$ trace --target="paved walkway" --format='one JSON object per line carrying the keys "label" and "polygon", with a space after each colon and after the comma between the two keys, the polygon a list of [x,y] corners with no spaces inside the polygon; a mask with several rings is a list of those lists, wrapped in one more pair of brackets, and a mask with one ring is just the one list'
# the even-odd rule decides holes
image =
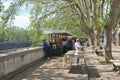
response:
{"label": "paved walkway", "polygon": [[[63,67],[63,57],[54,57],[53,59],[45,60],[44,60],[40,62],[28,69],[18,75],[17,75],[13,78],[10,80],[88,80],[88,76],[90,80],[120,80],[120,74],[118,74],[114,71],[111,69],[113,68],[112,64],[103,65],[99,63],[98,64],[98,60],[103,60],[104,58],[91,53],[91,55],[90,53],[88,57],[87,55],[87,61],[86,59],[87,64],[87,68],[84,67],[84,72],[82,72],[81,67],[81,66],[74,65],[73,67],[69,67],[69,65],[68,65],[65,67]],[[115,59],[120,59],[120,49],[118,46],[116,49],[116,46],[113,50],[113,57],[117,58]],[[89,75],[86,74],[89,73]],[[88,69],[88,73],[87,71]]]}
{"label": "paved walkway", "polygon": [[[118,74],[114,71],[113,70],[113,65],[111,64],[105,64],[107,65],[101,64],[97,61],[100,60],[104,60],[104,57],[95,55],[96,54],[90,54],[87,59],[87,63],[89,76],[90,80],[120,80],[120,74]],[[114,58],[116,59],[120,59],[120,47],[115,47],[114,46],[113,51],[112,53]]]}
{"label": "paved walkway", "polygon": [[63,63],[63,57],[54,57],[54,58],[46,60],[43,61],[37,64],[25,71],[18,75],[17,75],[13,78],[10,80],[88,80],[87,72],[86,71],[84,67],[84,71],[83,73],[81,69],[82,69],[80,65],[79,66],[75,65],[71,67],[70,68],[70,64],[65,66],[64,68]]}

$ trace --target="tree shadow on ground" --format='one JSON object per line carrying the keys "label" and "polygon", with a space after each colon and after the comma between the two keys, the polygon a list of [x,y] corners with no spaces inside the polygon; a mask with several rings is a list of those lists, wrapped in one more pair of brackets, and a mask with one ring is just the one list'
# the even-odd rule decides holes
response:
{"label": "tree shadow on ground", "polygon": [[120,50],[112,50],[112,52],[119,53],[120,53]]}
{"label": "tree shadow on ground", "polygon": [[[19,78],[17,78],[17,80],[22,80],[23,78],[31,74],[33,71],[35,71],[39,66],[43,65],[45,62],[48,62],[48,60],[45,60],[45,59],[40,60],[39,62],[37,62],[28,67],[28,68],[18,73],[18,74],[15,75],[13,77],[12,76],[10,80],[16,80],[16,77],[19,77]],[[15,77],[15,76],[17,76]],[[14,77],[15,77],[15,78]]]}
{"label": "tree shadow on ground", "polygon": [[84,64],[82,65],[76,65],[71,67],[69,73],[74,74],[87,74],[86,66]]}
{"label": "tree shadow on ground", "polygon": [[96,68],[92,66],[87,66],[88,74],[89,78],[100,78],[100,76],[97,70],[98,69],[94,69]]}

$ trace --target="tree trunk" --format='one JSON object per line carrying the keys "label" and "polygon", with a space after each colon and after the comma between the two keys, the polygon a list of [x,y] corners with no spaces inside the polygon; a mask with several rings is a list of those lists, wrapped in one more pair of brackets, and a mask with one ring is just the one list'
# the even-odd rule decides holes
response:
{"label": "tree trunk", "polygon": [[93,46],[94,44],[93,40],[94,42],[94,40],[92,36],[88,35],[89,45],[89,46]]}
{"label": "tree trunk", "polygon": [[[112,46],[111,44],[112,40],[112,28],[107,29],[109,28],[105,26],[104,31],[104,48],[105,58],[108,59],[113,59],[112,54],[112,50],[111,52]],[[107,24],[107,26],[108,26],[108,25]]]}
{"label": "tree trunk", "polygon": [[118,46],[120,46],[120,32],[118,35]]}
{"label": "tree trunk", "polygon": [[97,29],[96,38],[96,44],[95,42],[96,47],[99,46],[100,46],[100,29]]}
{"label": "tree trunk", "polygon": [[93,46],[94,44],[94,39],[93,32],[89,31],[88,31],[87,35],[88,35],[89,46]]}
{"label": "tree trunk", "polygon": [[112,29],[115,29],[116,25],[115,27],[118,17],[117,19],[120,9],[120,0],[113,0],[112,2],[110,14],[107,24],[104,26],[104,48],[105,58],[108,59],[113,59],[112,54],[112,49],[111,51],[112,48],[112,44],[111,46],[112,40]]}
{"label": "tree trunk", "polygon": [[[116,44],[116,36],[118,29],[119,28],[113,28],[112,37],[112,42],[115,46]],[[117,24],[116,25],[117,27]]]}

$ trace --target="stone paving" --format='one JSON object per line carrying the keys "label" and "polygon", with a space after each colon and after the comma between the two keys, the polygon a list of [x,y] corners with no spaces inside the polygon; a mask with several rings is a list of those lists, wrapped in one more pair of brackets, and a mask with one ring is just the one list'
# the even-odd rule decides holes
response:
{"label": "stone paving", "polygon": [[[120,80],[120,74],[119,74],[114,71],[113,70],[113,65],[111,64],[101,64],[97,61],[100,60],[104,60],[104,57],[102,56],[98,56],[94,54],[90,54],[87,59],[87,63],[89,76],[90,80]],[[113,51],[112,53],[114,58],[116,59],[120,59],[120,48],[119,47],[115,47],[114,46]]]}
{"label": "stone paving", "polygon": [[12,80],[88,80],[87,72],[86,71],[84,67],[84,71],[83,73],[81,69],[82,69],[81,65],[77,66],[79,65],[74,65],[71,67],[70,68],[70,64],[68,64],[65,66],[63,66],[63,57],[54,57],[54,58],[46,60],[44,60],[41,64],[41,62],[27,70],[11,79]]}
{"label": "stone paving", "polygon": [[[120,80],[120,74],[118,74],[114,71],[111,69],[113,68],[112,64],[108,64],[104,65],[97,62],[99,61],[97,60],[104,59],[104,57],[95,55],[96,54],[89,53],[91,54],[87,54],[87,60],[86,58],[87,68],[83,69],[86,71],[82,72],[81,68],[82,70],[81,66],[78,66],[74,64],[73,64],[72,68],[71,66],[70,68],[68,64],[65,68],[63,65],[63,57],[55,57],[51,59],[47,60],[44,60],[35,65],[28,69],[18,75],[17,75],[13,78],[10,80],[88,80],[88,76],[90,80]],[[115,48],[113,50],[113,57],[117,59],[120,59],[120,47]],[[89,73],[89,75],[86,74]],[[88,73],[87,71],[88,69]]]}

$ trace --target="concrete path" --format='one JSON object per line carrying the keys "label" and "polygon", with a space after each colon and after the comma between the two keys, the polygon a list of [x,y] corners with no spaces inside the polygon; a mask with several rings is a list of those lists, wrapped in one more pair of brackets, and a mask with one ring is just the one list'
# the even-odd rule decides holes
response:
{"label": "concrete path", "polygon": [[[104,65],[99,63],[98,60],[103,60],[104,58],[105,57],[95,55],[91,53],[87,55],[86,64],[87,62],[87,67],[84,67],[84,72],[81,71],[82,67],[80,66],[75,65],[75,63],[72,67],[68,67],[71,65],[67,65],[65,68],[63,65],[63,57],[55,57],[51,59],[41,61],[35,65],[29,68],[23,72],[22,72],[11,79],[12,80],[88,80],[88,76],[89,77],[90,80],[120,80],[120,74],[118,74],[114,71],[113,71],[112,67],[113,68],[112,64],[108,64]],[[113,57],[117,59],[120,59],[120,47],[114,47],[113,50]],[[88,75],[87,74],[87,73],[90,74]],[[86,71],[88,70],[88,72]]]}
{"label": "concrete path", "polygon": [[[87,63],[89,76],[90,80],[120,80],[120,74],[118,74],[114,71],[113,70],[113,65],[111,64],[101,64],[97,61],[100,60],[104,60],[104,57],[95,55],[96,54],[89,54],[88,58],[87,56],[87,62],[86,60]],[[116,59],[120,59],[120,48],[118,47],[113,47],[112,53],[114,58]]]}
{"label": "concrete path", "polygon": [[68,65],[64,67],[63,64],[63,57],[54,57],[54,58],[46,60],[43,61],[33,66],[20,74],[15,76],[15,77],[10,80],[88,80],[87,72],[86,71],[84,66],[84,71],[83,73],[81,69],[82,69],[81,65],[77,66],[78,65],[75,65],[71,67],[69,66],[71,65]]}

